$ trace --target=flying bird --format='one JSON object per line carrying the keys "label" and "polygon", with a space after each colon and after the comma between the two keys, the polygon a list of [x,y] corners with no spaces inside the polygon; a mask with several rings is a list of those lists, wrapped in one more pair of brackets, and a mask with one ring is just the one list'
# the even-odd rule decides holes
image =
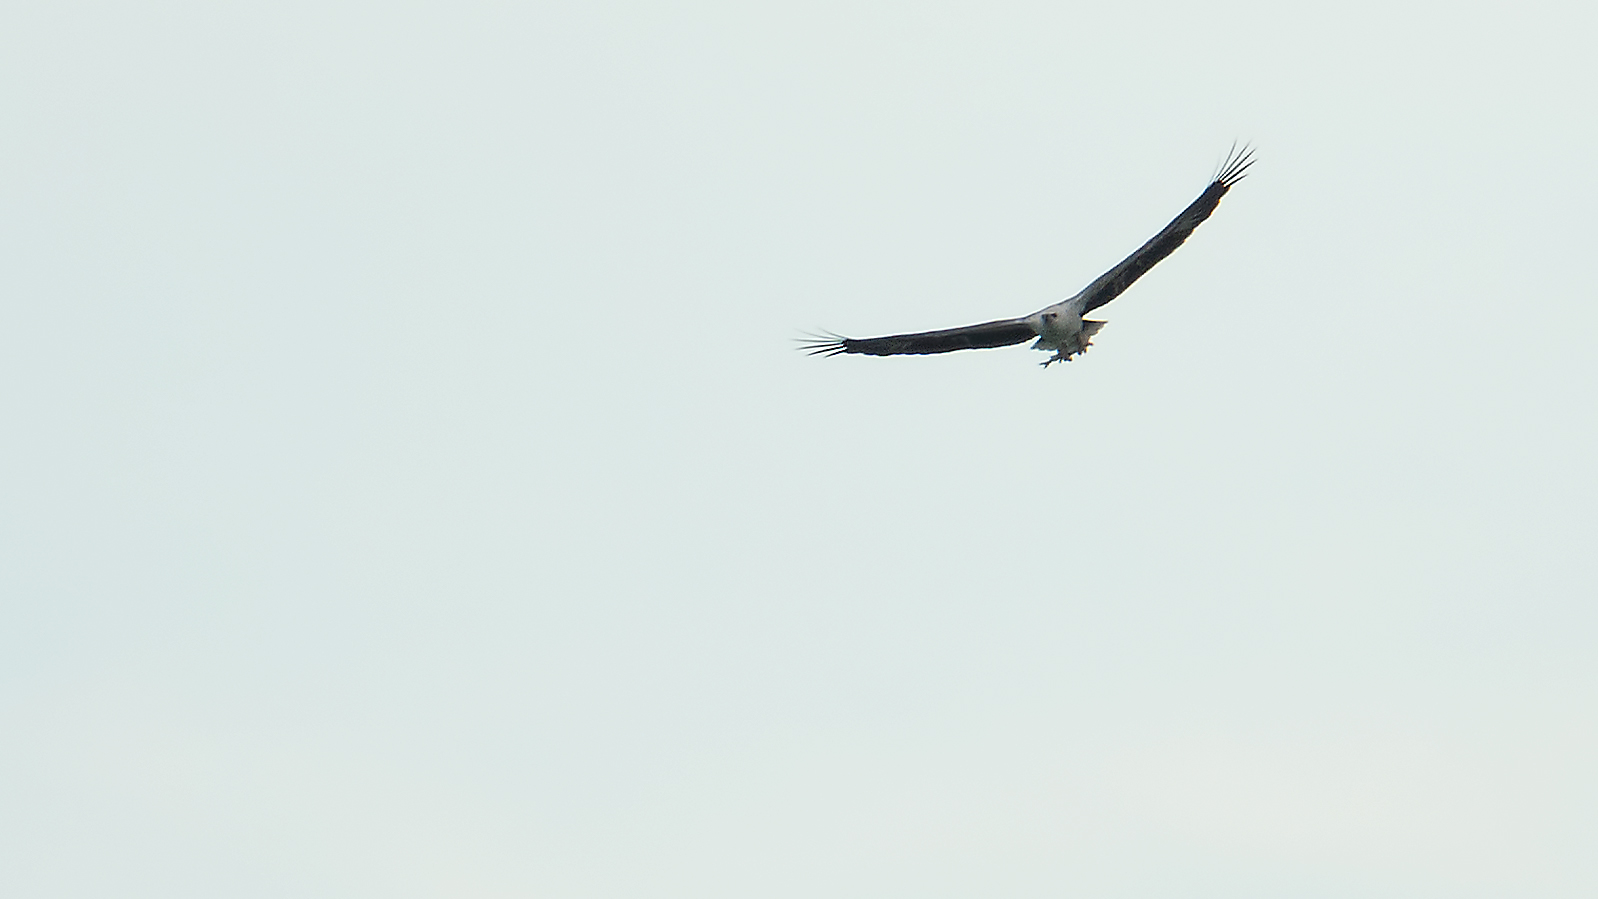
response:
{"label": "flying bird", "polygon": [[998,320],[959,328],[859,339],[830,334],[802,338],[801,349],[813,355],[865,354],[869,355],[934,354],[960,350],[1008,346],[1035,339],[1032,350],[1052,350],[1054,355],[1041,363],[1046,369],[1053,362],[1070,361],[1073,356],[1085,352],[1105,321],[1083,319],[1083,315],[1112,301],[1147,271],[1178,248],[1198,226],[1210,216],[1229,189],[1243,178],[1254,161],[1253,150],[1246,145],[1239,150],[1234,144],[1206,189],[1158,234],[1075,296],[1023,317]]}

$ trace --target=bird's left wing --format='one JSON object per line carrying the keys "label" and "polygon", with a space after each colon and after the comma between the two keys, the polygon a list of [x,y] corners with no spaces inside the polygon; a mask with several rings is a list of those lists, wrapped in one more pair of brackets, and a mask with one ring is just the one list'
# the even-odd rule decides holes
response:
{"label": "bird's left wing", "polygon": [[813,355],[831,355],[854,353],[874,355],[919,354],[934,354],[968,349],[1000,347],[1024,342],[1037,336],[1037,331],[1022,318],[995,321],[952,329],[860,339],[829,335],[803,339],[803,349]]}
{"label": "bird's left wing", "polygon": [[1199,197],[1185,209],[1158,234],[1116,266],[1097,279],[1082,292],[1087,296],[1082,311],[1091,311],[1113,300],[1136,280],[1180,246],[1197,227],[1211,215],[1229,189],[1245,176],[1246,171],[1253,163],[1253,150],[1245,146],[1229,153],[1215,177]]}

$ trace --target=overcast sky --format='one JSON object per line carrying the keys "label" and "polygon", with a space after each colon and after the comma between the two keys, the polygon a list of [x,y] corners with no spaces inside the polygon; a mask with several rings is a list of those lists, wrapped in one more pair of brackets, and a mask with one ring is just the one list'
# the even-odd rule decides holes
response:
{"label": "overcast sky", "polygon": [[[0,21],[0,869],[6,895],[34,897],[694,897],[1574,897],[1598,893],[1598,390],[1593,6],[1573,3],[867,3],[99,2],[10,3]],[[1259,163],[1187,244],[1111,305],[1092,352],[1044,371],[1025,347],[938,356],[808,358],[793,349],[805,329],[868,336],[1020,316],[1079,291],[1193,200],[1235,139],[1256,144]]]}

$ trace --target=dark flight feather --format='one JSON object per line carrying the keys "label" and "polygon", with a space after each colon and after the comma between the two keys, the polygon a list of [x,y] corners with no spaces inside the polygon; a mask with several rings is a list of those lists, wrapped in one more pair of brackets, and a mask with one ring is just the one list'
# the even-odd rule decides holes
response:
{"label": "dark flight feather", "polygon": [[843,353],[855,353],[872,355],[933,354],[968,349],[1002,347],[1024,342],[1038,336],[1032,326],[1019,319],[1007,319],[958,328],[863,339],[858,339],[829,335],[804,339],[802,349],[814,355],[835,355]]}
{"label": "dark flight feather", "polygon": [[1084,292],[1087,296],[1083,311],[1092,311],[1112,301],[1141,276],[1177,249],[1199,225],[1211,215],[1230,188],[1244,177],[1248,168],[1253,164],[1253,151],[1246,147],[1239,153],[1234,146],[1212,181],[1199,197],[1170,222],[1164,229],[1120,263],[1093,282]]}

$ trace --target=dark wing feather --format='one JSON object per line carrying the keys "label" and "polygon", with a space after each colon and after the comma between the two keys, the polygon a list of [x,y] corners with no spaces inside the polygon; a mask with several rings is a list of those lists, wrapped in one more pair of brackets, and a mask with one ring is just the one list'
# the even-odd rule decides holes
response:
{"label": "dark wing feather", "polygon": [[934,354],[968,349],[1001,347],[1023,342],[1038,336],[1036,331],[1022,319],[1007,319],[958,328],[864,339],[855,339],[832,335],[804,339],[802,349],[814,355],[833,355],[852,353],[875,355],[916,354]]}
{"label": "dark wing feather", "polygon": [[1083,312],[1101,307],[1117,297],[1142,275],[1180,246],[1197,227],[1211,215],[1230,188],[1245,176],[1246,171],[1253,163],[1253,150],[1246,146],[1239,151],[1234,147],[1205,191],[1160,232],[1127,258],[1093,282],[1084,292],[1087,296]]}

